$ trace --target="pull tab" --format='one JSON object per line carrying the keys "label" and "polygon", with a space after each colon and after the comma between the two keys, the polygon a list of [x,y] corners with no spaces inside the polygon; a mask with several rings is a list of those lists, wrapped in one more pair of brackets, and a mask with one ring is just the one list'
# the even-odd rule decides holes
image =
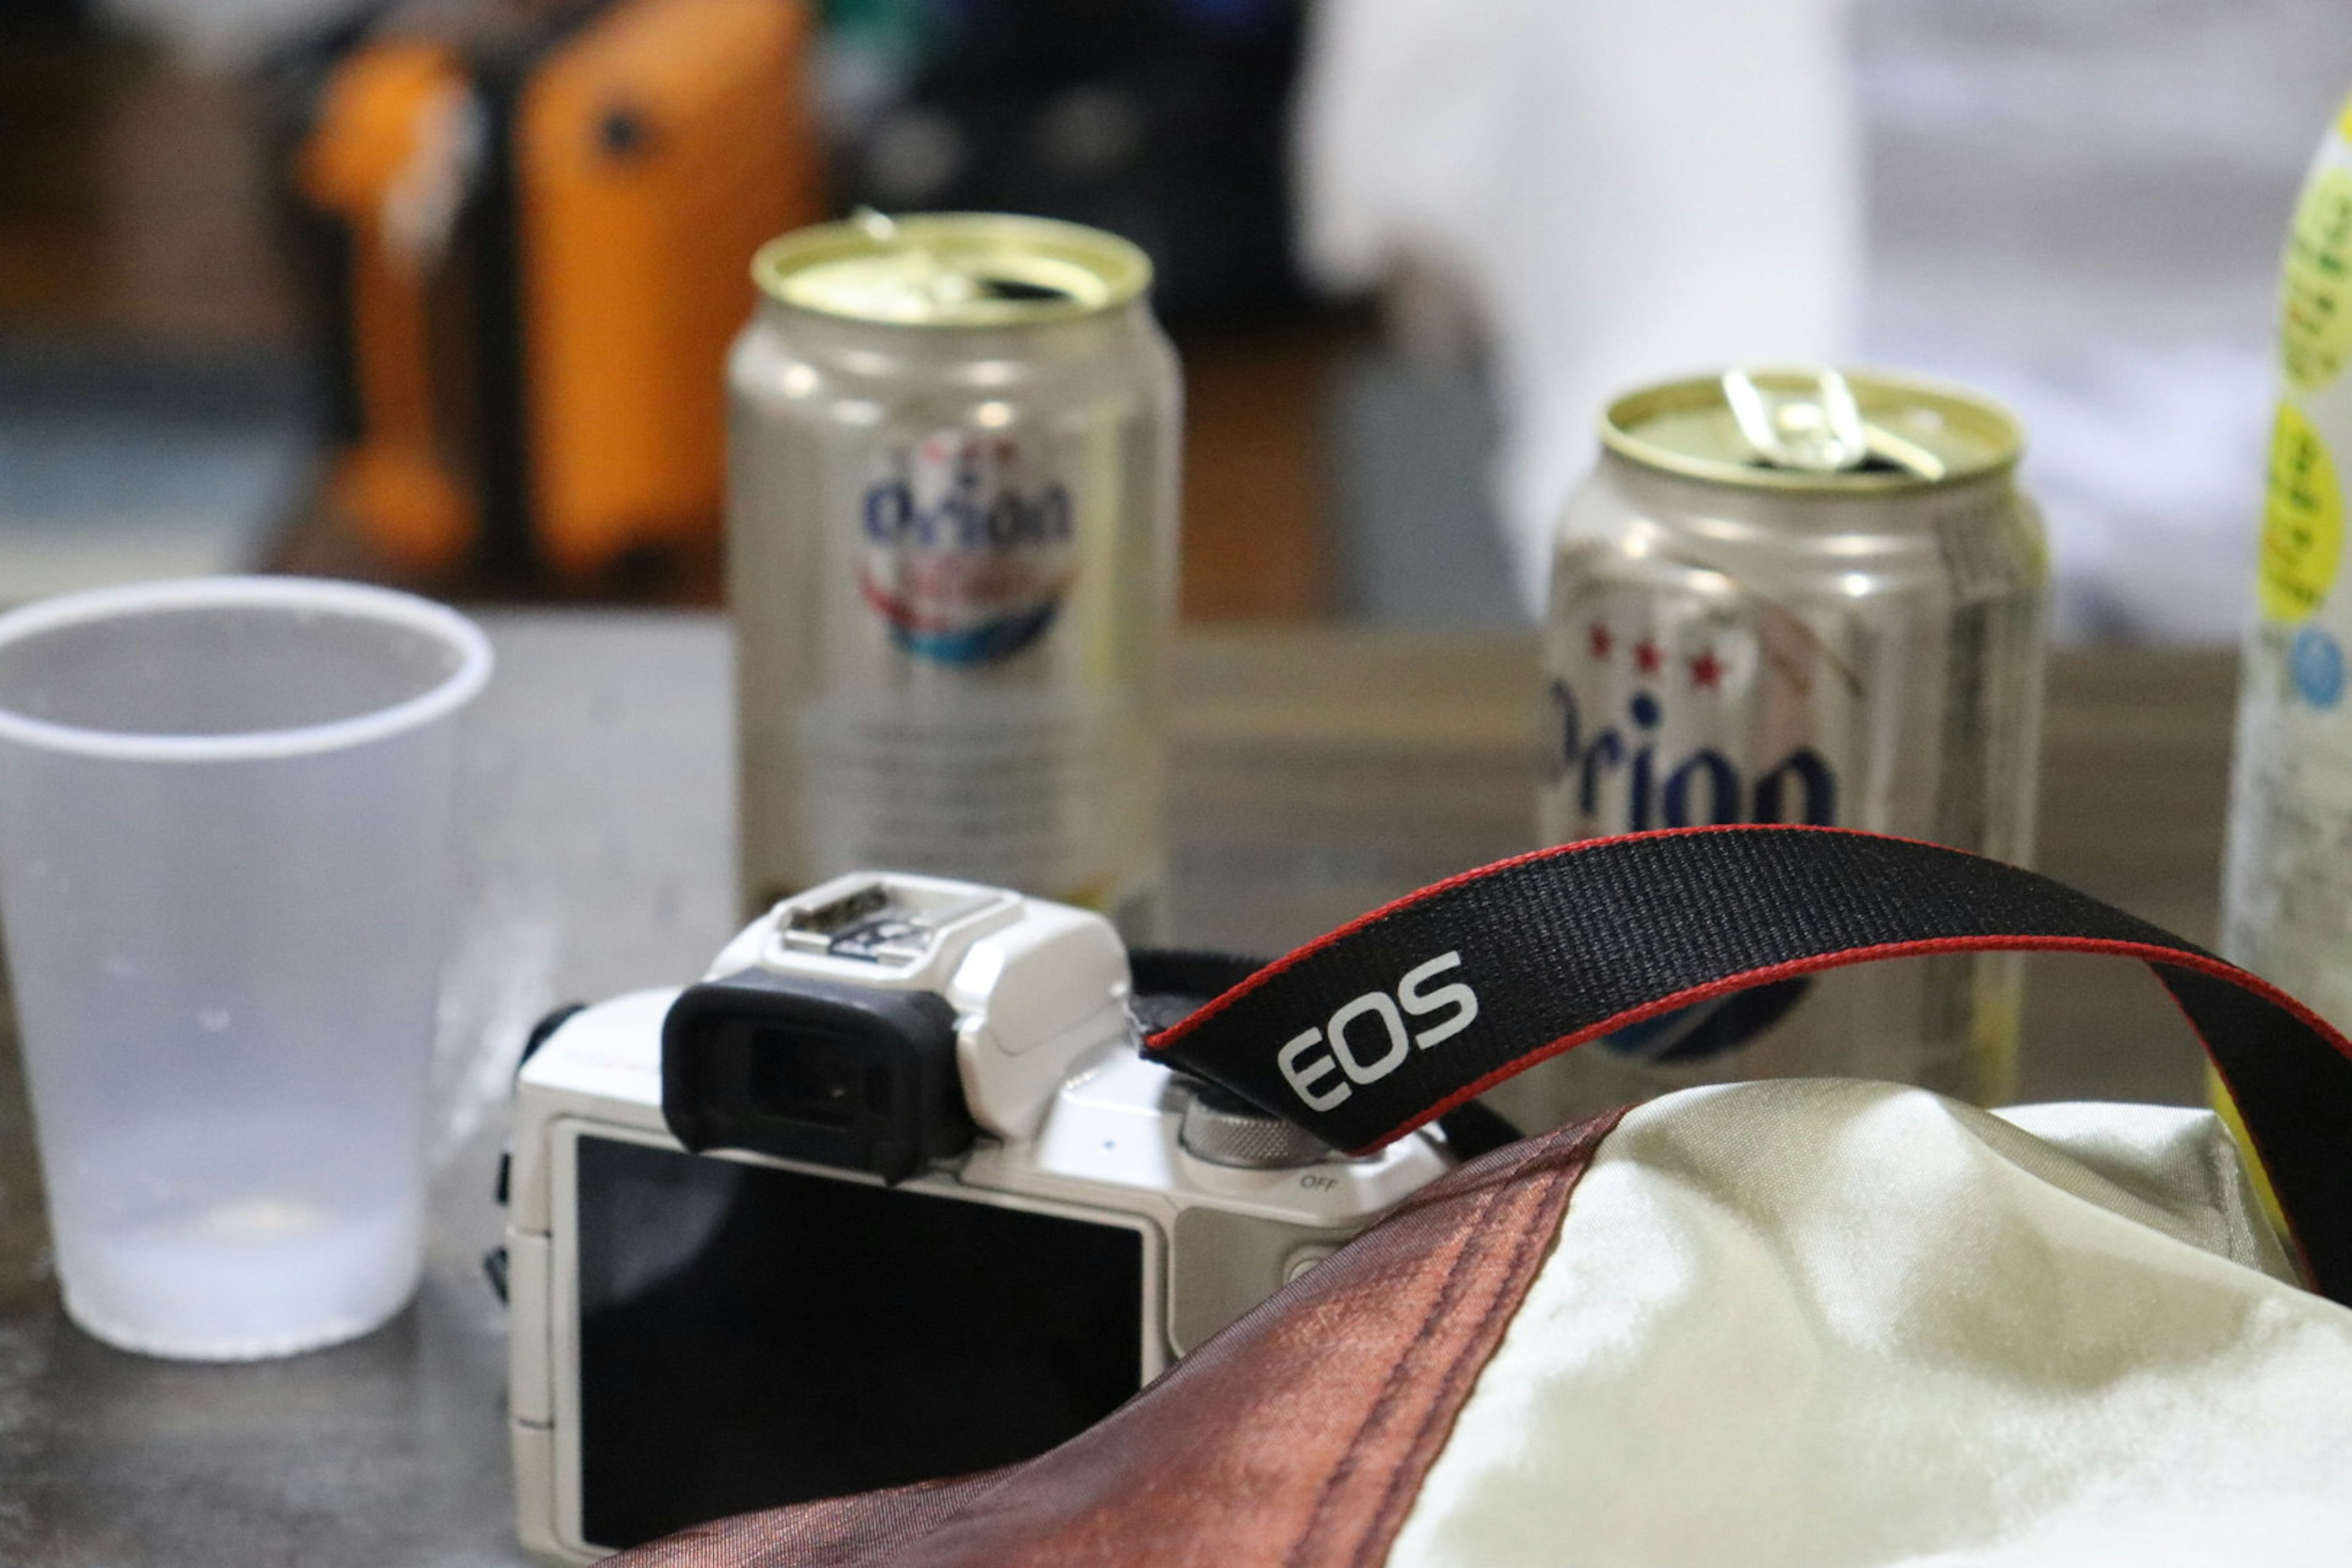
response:
{"label": "pull tab", "polygon": [[969,303],[976,291],[971,278],[943,263],[939,252],[910,236],[903,237],[898,220],[869,205],[861,205],[853,210],[847,221],[877,246],[897,246],[887,274],[888,283],[903,298],[919,300],[933,319],[950,313]]}
{"label": "pull tab", "polygon": [[1768,388],[1748,370],[1734,367],[1720,379],[1725,396],[1744,437],[1760,457],[1774,467],[1820,473],[1835,473],[1861,468],[1870,458],[1869,436],[1850,386],[1840,372],[1825,367],[1797,386],[1780,385]]}
{"label": "pull tab", "polygon": [[[1878,426],[1864,422],[1849,383],[1838,370],[1826,367],[1809,372],[1753,373],[1741,367],[1727,371],[1720,380],[1725,397],[1745,440],[1771,467],[1828,475],[1858,470],[1874,459],[1931,481],[1945,478],[1948,467],[1934,453]],[[1781,384],[1766,386],[1763,375]]]}

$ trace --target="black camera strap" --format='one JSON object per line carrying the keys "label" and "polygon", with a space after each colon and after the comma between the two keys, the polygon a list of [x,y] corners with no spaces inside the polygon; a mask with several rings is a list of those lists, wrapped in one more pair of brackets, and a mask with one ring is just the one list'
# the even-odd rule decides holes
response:
{"label": "black camera strap", "polygon": [[2194,944],[2039,874],[1936,845],[1833,828],[1751,826],[1670,830],[1591,841],[1533,853],[1455,877],[1395,901],[1261,969],[1148,1041],[1162,1060],[1215,1082],[1356,1153],[1378,1149],[1538,1061],[1664,1013],[1835,967],[1889,957],[2012,951],[2074,951],[2137,958],[2149,965],[2188,1016],[2236,1101],[2319,1290],[2352,1304],[2352,1042],[2281,990]]}

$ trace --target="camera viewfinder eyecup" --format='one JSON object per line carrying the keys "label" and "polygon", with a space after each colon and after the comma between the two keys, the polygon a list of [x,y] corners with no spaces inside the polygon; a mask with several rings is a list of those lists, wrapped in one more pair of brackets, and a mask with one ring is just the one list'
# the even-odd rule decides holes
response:
{"label": "camera viewfinder eyecup", "polygon": [[956,1015],[946,1000],[929,993],[888,991],[753,969],[688,987],[669,1007],[661,1032],[661,1100],[665,1122],[687,1151],[740,1150],[876,1175],[893,1185],[970,1147],[975,1130],[963,1101],[956,1050]]}

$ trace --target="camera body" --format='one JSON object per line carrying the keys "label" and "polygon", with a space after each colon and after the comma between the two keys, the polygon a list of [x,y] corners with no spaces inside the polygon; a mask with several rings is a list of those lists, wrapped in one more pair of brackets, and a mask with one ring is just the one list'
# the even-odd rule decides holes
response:
{"label": "camera body", "polygon": [[1126,952],[1101,916],[997,889],[925,877],[859,873],[782,903],[730,941],[700,984],[627,994],[574,1013],[546,1037],[518,1075],[507,1269],[511,1320],[510,1415],[521,1542],[546,1562],[580,1564],[711,1517],[986,1468],[1042,1452],[1098,1419],[1181,1356],[1452,1164],[1441,1143],[1417,1133],[1362,1160],[1338,1155],[1292,1127],[1141,1057]]}

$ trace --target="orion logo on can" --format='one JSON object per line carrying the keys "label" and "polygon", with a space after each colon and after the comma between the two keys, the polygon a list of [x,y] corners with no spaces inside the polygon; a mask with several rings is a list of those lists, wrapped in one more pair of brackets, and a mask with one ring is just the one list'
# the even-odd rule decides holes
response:
{"label": "orion logo on can", "polygon": [[1076,528],[1071,493],[1058,479],[1034,474],[1022,444],[1011,438],[944,432],[926,437],[907,452],[901,470],[871,482],[860,500],[858,571],[861,595],[882,619],[893,644],[913,655],[940,663],[966,666],[1000,662],[1035,643],[1053,625],[1076,570]]}
{"label": "orion logo on can", "polygon": [[[1836,824],[1840,781],[1827,760],[1811,745],[1797,746],[1751,774],[1724,749],[1704,744],[1674,746],[1663,739],[1670,728],[1665,696],[1677,693],[1686,701],[1721,700],[1731,669],[1711,646],[1672,658],[1647,636],[1625,651],[1637,678],[1622,711],[1586,714],[1568,680],[1555,678],[1548,687],[1557,737],[1550,759],[1551,788],[1571,794],[1578,819],[1589,835],[1744,823]],[[1778,1021],[1801,999],[1811,982],[1801,978],[1769,984],[1643,1021],[1602,1037],[1601,1045],[1616,1053],[1656,1063],[1691,1063],[1736,1049]],[[1618,651],[1617,637],[1605,621],[1588,627],[1589,661],[1608,665]]]}
{"label": "orion logo on can", "polygon": [[[1629,651],[1638,679],[1622,715],[1595,714],[1590,730],[1574,689],[1564,679],[1554,679],[1548,689],[1558,733],[1551,762],[1553,788],[1574,790],[1577,810],[1589,833],[1638,832],[1654,828],[1755,823],[1793,823],[1829,826],[1837,821],[1838,778],[1827,761],[1812,747],[1800,745],[1750,777],[1727,752],[1706,744],[1675,751],[1661,747],[1668,713],[1661,694],[1674,689],[1673,673],[1686,672],[1690,700],[1712,692],[1719,701],[1728,668],[1711,647],[1670,661],[1654,638],[1643,638]],[[1606,623],[1596,623],[1589,631],[1591,659],[1607,663],[1617,647],[1616,637]],[[1622,815],[1601,821],[1605,796],[1622,798]]]}

